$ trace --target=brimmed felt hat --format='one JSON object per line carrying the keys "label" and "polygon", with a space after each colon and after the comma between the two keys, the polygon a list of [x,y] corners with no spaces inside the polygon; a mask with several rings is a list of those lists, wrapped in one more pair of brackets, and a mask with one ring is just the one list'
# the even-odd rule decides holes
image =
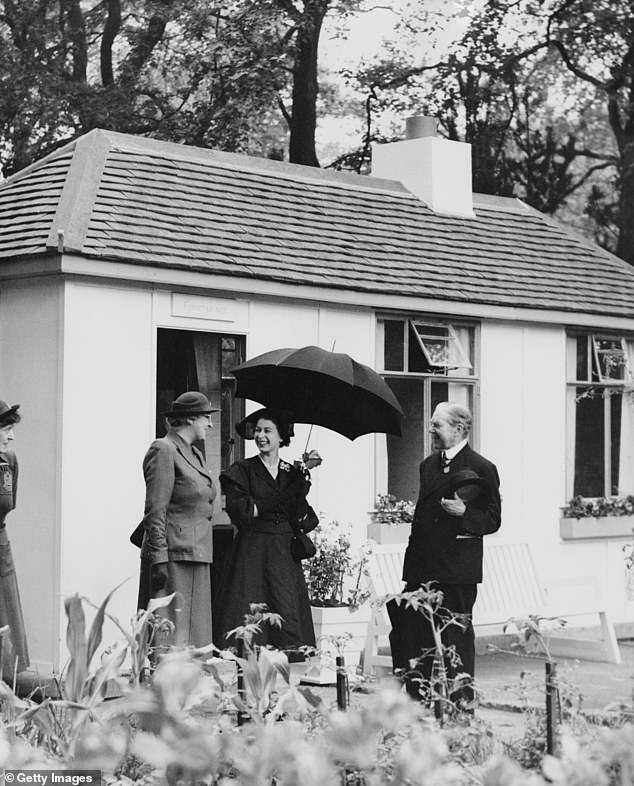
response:
{"label": "brimmed felt hat", "polygon": [[261,417],[270,417],[277,423],[281,438],[290,438],[294,436],[293,414],[286,410],[282,410],[274,408],[266,407],[252,412],[235,426],[237,432],[243,439],[248,440],[254,439],[255,426]]}
{"label": "brimmed felt hat", "polygon": [[8,416],[16,413],[20,406],[21,405],[17,404],[11,406],[4,401],[0,401],[0,422]]}
{"label": "brimmed felt hat", "polygon": [[170,410],[162,413],[165,417],[170,416],[174,417],[207,414],[219,411],[218,409],[213,407],[205,395],[196,391],[190,391],[180,395],[172,402]]}
{"label": "brimmed felt hat", "polygon": [[488,481],[478,475],[474,470],[467,469],[457,471],[449,476],[447,484],[443,488],[443,497],[448,498],[453,497],[457,493],[460,499],[468,503],[483,494],[490,494],[491,490]]}

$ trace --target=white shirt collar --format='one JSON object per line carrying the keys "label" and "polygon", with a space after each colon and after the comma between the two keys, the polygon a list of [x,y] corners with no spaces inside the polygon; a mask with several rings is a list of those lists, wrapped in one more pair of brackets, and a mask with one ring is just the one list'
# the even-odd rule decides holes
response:
{"label": "white shirt collar", "polygon": [[467,443],[468,439],[464,439],[452,447],[444,451],[447,459],[451,460],[464,448]]}

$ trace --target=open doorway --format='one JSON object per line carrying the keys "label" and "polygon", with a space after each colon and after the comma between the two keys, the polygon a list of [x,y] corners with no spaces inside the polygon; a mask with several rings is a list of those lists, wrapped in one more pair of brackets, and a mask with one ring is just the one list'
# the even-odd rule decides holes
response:
{"label": "open doorway", "polygon": [[[166,432],[166,424],[162,413],[169,409],[172,401],[181,394],[189,390],[197,390],[204,393],[218,412],[212,414],[213,428],[208,430],[204,444],[197,445],[203,452],[219,492],[218,480],[221,471],[243,456],[244,452],[242,440],[236,438],[235,425],[244,415],[244,401],[235,397],[236,381],[229,370],[244,361],[246,337],[226,334],[159,328],[157,338],[156,419],[156,437],[163,437]],[[219,493],[214,512],[214,564],[220,563],[231,541],[233,531],[225,511],[222,497]]]}

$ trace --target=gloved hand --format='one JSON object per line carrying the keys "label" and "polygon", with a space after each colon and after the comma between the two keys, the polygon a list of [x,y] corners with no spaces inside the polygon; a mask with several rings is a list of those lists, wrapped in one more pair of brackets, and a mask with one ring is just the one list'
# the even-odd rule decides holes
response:
{"label": "gloved hand", "polygon": [[166,588],[168,581],[168,566],[167,561],[163,563],[153,563],[151,570],[151,580],[153,592],[163,590]]}

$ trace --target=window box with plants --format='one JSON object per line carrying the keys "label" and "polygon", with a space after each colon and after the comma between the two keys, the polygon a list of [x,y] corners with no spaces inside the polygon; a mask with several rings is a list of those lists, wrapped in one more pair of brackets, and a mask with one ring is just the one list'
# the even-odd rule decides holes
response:
{"label": "window box with plants", "polygon": [[371,520],[367,528],[367,538],[379,544],[406,543],[409,538],[415,507],[415,502],[397,499],[394,495],[378,495],[374,510],[370,514]]}
{"label": "window box with plants", "polygon": [[562,516],[560,520],[560,535],[563,540],[569,540],[605,538],[619,538],[631,536],[634,525],[634,494],[623,497],[600,498],[594,499],[576,496],[562,510]]}
{"label": "window box with plants", "polygon": [[338,649],[344,654],[347,665],[357,665],[365,644],[370,616],[370,607],[365,601],[367,597],[364,580],[365,559],[362,552],[357,559],[351,547],[350,525],[346,526],[334,521],[319,526],[311,535],[318,551],[313,558],[302,562],[310,599],[318,649],[334,651]]}

